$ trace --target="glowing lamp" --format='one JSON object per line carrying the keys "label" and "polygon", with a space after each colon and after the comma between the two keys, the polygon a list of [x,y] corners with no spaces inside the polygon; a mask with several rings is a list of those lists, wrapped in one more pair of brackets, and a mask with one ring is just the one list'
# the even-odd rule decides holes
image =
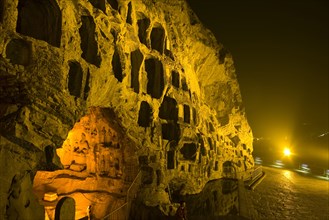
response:
{"label": "glowing lamp", "polygon": [[291,154],[291,152],[289,148],[285,148],[283,152],[285,156],[290,156]]}

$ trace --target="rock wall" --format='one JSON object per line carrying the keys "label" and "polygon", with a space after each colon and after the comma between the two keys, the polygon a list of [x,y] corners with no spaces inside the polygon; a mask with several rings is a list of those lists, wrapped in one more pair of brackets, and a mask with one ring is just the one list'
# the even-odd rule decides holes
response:
{"label": "rock wall", "polygon": [[[93,171],[101,159],[94,158],[91,162],[75,163],[74,155],[83,154],[83,158],[88,158],[88,149],[103,149],[104,164],[109,161],[110,151],[103,145],[110,142],[101,138],[103,126],[120,133],[123,146],[113,151],[120,158],[121,168],[114,171],[115,175],[122,171],[122,188],[132,181],[132,177],[125,179],[129,164],[135,163],[134,175],[140,171],[141,179],[138,195],[146,206],[172,203],[170,191],[178,191],[181,195],[198,193],[209,180],[225,177],[246,178],[254,163],[252,156],[252,133],[246,118],[231,56],[223,46],[217,43],[212,33],[205,28],[183,0],[172,1],[168,0],[155,1],[147,0],[89,0],[69,1],[47,0],[0,0],[0,173],[2,182],[0,204],[0,218],[25,218],[30,215],[44,215],[38,193],[21,194],[26,191],[32,192],[34,177],[38,177],[38,186],[50,176],[61,176],[70,179],[70,175],[88,180],[88,174],[111,176],[110,167]],[[79,131],[79,119],[97,117],[105,123],[101,126],[94,122],[94,130]],[[78,137],[79,146],[66,155],[70,131]],[[111,189],[99,184],[93,191],[102,190],[111,193]],[[103,205],[104,213],[99,213],[99,218],[108,213],[108,205]],[[76,183],[72,183],[72,190],[79,191]],[[91,141],[92,134],[96,140]],[[128,191],[122,190],[123,195]]]}

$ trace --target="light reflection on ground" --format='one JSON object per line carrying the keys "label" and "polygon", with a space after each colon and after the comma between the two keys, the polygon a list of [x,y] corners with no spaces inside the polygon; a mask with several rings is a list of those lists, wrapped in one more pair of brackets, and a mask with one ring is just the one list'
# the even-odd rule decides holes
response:
{"label": "light reflection on ground", "polygon": [[259,219],[329,219],[329,182],[314,178],[305,174],[294,172],[290,170],[281,169],[269,167],[262,167],[266,174],[266,177],[261,184],[258,185],[254,191],[248,191],[248,195],[251,201]]}

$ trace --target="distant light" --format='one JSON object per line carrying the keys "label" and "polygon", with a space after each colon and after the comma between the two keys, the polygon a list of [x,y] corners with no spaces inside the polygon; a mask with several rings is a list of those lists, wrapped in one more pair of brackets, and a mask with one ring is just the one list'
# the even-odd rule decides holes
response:
{"label": "distant light", "polygon": [[262,160],[260,157],[255,157],[255,164],[260,165],[261,165],[263,161]]}
{"label": "distant light", "polygon": [[282,168],[284,165],[281,160],[276,160],[273,166],[277,167]]}
{"label": "distant light", "polygon": [[327,132],[325,133],[321,134],[317,137],[323,137],[329,134],[329,132]]}
{"label": "distant light", "polygon": [[289,148],[285,148],[283,153],[284,153],[285,156],[290,156],[291,154],[291,152]]}
{"label": "distant light", "polygon": [[311,170],[310,169],[307,164],[301,164],[301,169],[307,170]]}
{"label": "distant light", "polygon": [[308,165],[306,164],[301,164],[300,167],[300,172],[306,173],[310,173],[311,170],[310,169]]}

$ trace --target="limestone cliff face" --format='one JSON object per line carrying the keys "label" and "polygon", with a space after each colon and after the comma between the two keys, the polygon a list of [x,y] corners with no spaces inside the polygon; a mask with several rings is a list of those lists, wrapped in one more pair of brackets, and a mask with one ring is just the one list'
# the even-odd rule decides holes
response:
{"label": "limestone cliff face", "polygon": [[[158,1],[144,0],[81,0],[77,1],[37,0],[0,0],[0,171],[1,179],[0,218],[27,218],[39,215],[44,216],[44,207],[52,219],[54,213],[49,214],[51,205],[40,202],[40,196],[47,191],[55,191],[62,196],[71,196],[77,200],[76,191],[88,192],[91,199],[80,205],[82,210],[98,197],[100,192],[121,194],[115,198],[104,198],[96,215],[100,219],[116,207],[107,204],[116,200],[118,206],[122,205],[133,181],[139,177],[136,191],[144,204],[150,206],[171,203],[171,191],[181,194],[197,194],[209,180],[225,177],[247,178],[249,170],[253,167],[252,148],[252,133],[245,115],[231,55],[215,39],[211,32],[203,27],[184,0],[162,0]],[[71,181],[66,192],[59,190],[63,176]],[[50,189],[44,186],[50,177],[59,181]],[[81,183],[94,182],[81,188]]]}

